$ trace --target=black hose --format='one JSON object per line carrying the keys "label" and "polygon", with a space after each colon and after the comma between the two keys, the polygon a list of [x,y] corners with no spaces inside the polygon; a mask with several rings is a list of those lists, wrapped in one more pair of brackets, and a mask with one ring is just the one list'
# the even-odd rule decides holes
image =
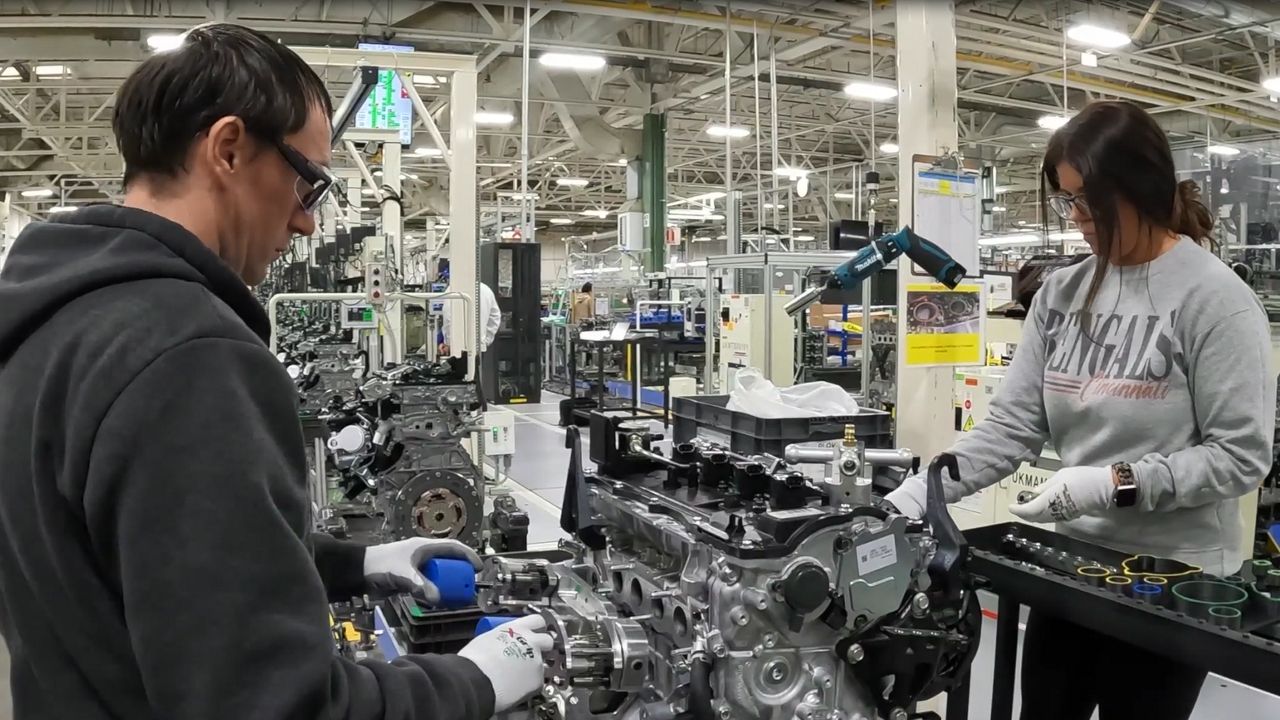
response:
{"label": "black hose", "polygon": [[712,667],[711,661],[704,655],[692,660],[690,674],[690,689],[687,716],[693,720],[716,720],[712,702],[713,697],[710,679]]}

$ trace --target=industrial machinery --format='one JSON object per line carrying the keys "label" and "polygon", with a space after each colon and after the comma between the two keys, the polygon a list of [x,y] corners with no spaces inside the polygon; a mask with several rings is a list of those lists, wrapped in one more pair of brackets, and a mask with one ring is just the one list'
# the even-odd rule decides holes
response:
{"label": "industrial machinery", "polygon": [[325,445],[328,455],[327,465],[337,469],[344,497],[350,502],[364,497],[383,522],[377,533],[386,541],[408,537],[453,538],[474,545],[479,545],[483,506],[477,487],[484,481],[480,470],[461,444],[474,431],[485,428],[475,384],[464,382],[467,359],[447,358],[435,363],[411,363],[375,373],[350,400],[336,395],[320,418],[330,430]]}
{"label": "industrial machinery", "polygon": [[[770,306],[764,294],[733,294],[721,296],[721,312],[720,375],[725,391],[732,389],[734,376],[739,369],[771,367],[771,377],[767,378],[780,387],[788,387],[794,384],[794,362],[795,350],[793,322],[780,303],[772,305],[772,314],[766,315],[766,308]],[[771,342],[766,340],[766,323],[772,325]],[[765,362],[766,353],[772,356],[771,365]]]}
{"label": "industrial machinery", "polygon": [[794,315],[815,302],[829,289],[851,289],[876,273],[898,257],[904,254],[938,281],[953,289],[965,275],[966,270],[941,248],[928,240],[917,235],[907,226],[895,233],[880,238],[869,243],[852,258],[834,269],[826,284],[813,287],[798,295],[786,304],[786,313]]}
{"label": "industrial machinery", "polygon": [[[929,468],[930,499],[926,522],[914,522],[874,506],[865,467],[870,458],[851,441],[837,448],[790,447],[783,457],[740,455],[706,441],[678,444],[664,455],[649,420],[622,413],[596,412],[591,417],[593,476],[583,472],[577,428],[566,431],[572,455],[561,523],[577,540],[566,545],[575,555],[565,562],[490,557],[478,583],[480,607],[488,613],[543,614],[555,640],[542,693],[513,717],[726,720],[733,718],[856,720],[937,716],[908,714],[914,703],[942,692],[965,675],[978,644],[981,610],[966,573],[967,545],[942,505],[941,469],[956,473],[954,458],[941,457]],[[797,463],[827,463],[831,477],[810,477],[795,470]]]}
{"label": "industrial machinery", "polygon": [[482,355],[481,373],[487,397],[498,404],[540,402],[542,381],[540,298],[540,245],[536,243],[496,242],[481,245],[481,279],[493,292],[502,316],[500,327],[493,341]]}

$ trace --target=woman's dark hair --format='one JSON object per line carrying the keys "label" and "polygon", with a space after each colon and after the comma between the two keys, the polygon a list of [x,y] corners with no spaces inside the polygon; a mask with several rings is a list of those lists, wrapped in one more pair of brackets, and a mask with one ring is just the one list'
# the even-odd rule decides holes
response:
{"label": "woman's dark hair", "polygon": [[[1079,172],[1084,181],[1085,195],[1098,240],[1096,265],[1084,306],[1088,310],[1107,271],[1117,236],[1117,198],[1124,198],[1149,225],[1168,229],[1202,243],[1209,240],[1214,220],[1200,199],[1200,190],[1193,180],[1177,182],[1170,146],[1166,135],[1152,117],[1135,104],[1122,101],[1093,102],[1052,135],[1042,164],[1042,188],[1045,182],[1054,193],[1061,190],[1057,170],[1058,165],[1065,162]],[[1054,213],[1046,203],[1044,210],[1046,219]]]}
{"label": "woman's dark hair", "polygon": [[199,26],[187,32],[179,48],[153,55],[137,67],[120,88],[111,124],[125,163],[124,185],[145,173],[172,178],[182,171],[192,142],[222,117],[239,116],[250,133],[267,142],[276,142],[304,127],[313,106],[332,116],[332,102],[323,82],[316,72],[290,48],[255,30],[233,24],[217,23]]}
{"label": "woman's dark hair", "polygon": [[581,288],[581,293],[591,293],[593,288],[592,283],[590,282],[585,282]]}

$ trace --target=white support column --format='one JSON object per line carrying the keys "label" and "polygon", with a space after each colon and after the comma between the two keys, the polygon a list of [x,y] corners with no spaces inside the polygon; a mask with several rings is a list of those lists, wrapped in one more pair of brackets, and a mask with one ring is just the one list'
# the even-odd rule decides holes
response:
{"label": "white support column", "polygon": [[452,328],[471,328],[470,332],[455,332],[451,348],[456,356],[463,347],[475,358],[479,343],[479,258],[477,224],[476,143],[475,115],[477,102],[477,75],[472,57],[470,69],[456,69],[452,75],[450,107],[450,152],[452,160],[449,189],[450,207],[449,251],[450,263],[450,290],[464,293],[474,299],[468,314],[461,303],[448,303]]}
{"label": "white support column", "polygon": [[346,223],[349,230],[362,222],[361,214],[362,196],[362,179],[358,173],[348,177],[344,177],[347,189],[348,206]]}
{"label": "white support column", "polygon": [[[901,0],[896,7],[898,100],[899,190],[899,224],[909,224],[913,214],[913,155],[937,155],[946,150],[955,150],[958,144],[956,50],[954,3],[950,0]],[[896,429],[898,446],[912,449],[926,464],[950,446],[954,436],[952,368],[913,368],[904,366],[906,288],[908,283],[931,282],[931,278],[911,276],[909,259],[903,257],[898,260],[898,328]]]}
{"label": "white support column", "polygon": [[[386,238],[386,246],[390,256],[389,267],[394,264],[393,276],[399,278],[398,290],[404,281],[406,268],[403,245],[402,208],[400,203],[388,200],[382,203],[382,232]],[[401,145],[395,141],[382,143],[382,187],[392,196],[399,196],[402,190],[401,173]],[[387,361],[401,363],[411,350],[406,345],[405,303],[401,300],[390,307],[387,314],[387,322],[395,341]]]}

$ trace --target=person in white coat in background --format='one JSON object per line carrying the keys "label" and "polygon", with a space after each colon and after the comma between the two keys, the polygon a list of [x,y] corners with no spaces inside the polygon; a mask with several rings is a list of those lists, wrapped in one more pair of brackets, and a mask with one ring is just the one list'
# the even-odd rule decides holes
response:
{"label": "person in white coat in background", "polygon": [[[479,311],[481,323],[481,331],[479,347],[480,352],[486,351],[495,338],[501,325],[502,313],[493,290],[483,283],[479,283]],[[454,337],[452,331],[450,315],[446,313],[442,329],[440,342],[438,347],[440,355],[450,355],[451,343],[463,341],[465,336]]]}

